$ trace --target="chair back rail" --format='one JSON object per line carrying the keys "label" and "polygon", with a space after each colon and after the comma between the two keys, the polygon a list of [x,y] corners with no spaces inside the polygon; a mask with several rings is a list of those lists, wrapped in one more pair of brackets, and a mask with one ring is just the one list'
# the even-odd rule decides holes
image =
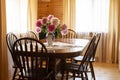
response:
{"label": "chair back rail", "polygon": [[88,47],[86,51],[80,64],[79,69],[83,68],[87,69],[90,61],[94,54],[94,49],[96,38],[96,36],[94,36],[90,42]]}
{"label": "chair back rail", "polygon": [[6,39],[7,46],[9,50],[12,57],[13,63],[14,63],[13,68],[15,69],[14,72],[12,79],[13,80],[14,80],[17,74],[17,69],[18,69],[15,63],[16,63],[15,58],[14,60],[13,50],[12,50],[14,42],[18,39],[16,35],[14,33],[10,32],[8,34],[7,32]]}
{"label": "chair back rail", "polygon": [[13,33],[11,32],[6,35],[6,40],[9,51],[12,53],[12,49],[14,42],[17,40],[17,36]]}
{"label": "chair back rail", "polygon": [[92,59],[95,59],[95,56],[98,45],[99,41],[100,41],[101,33],[97,33],[96,36],[96,40],[94,44],[94,48],[93,57]]}
{"label": "chair back rail", "polygon": [[31,31],[28,31],[26,34],[26,36],[31,38],[38,39],[39,41],[38,37],[35,32]]}
{"label": "chair back rail", "polygon": [[7,46],[11,54],[13,61],[14,62],[15,62],[14,58],[12,57],[14,57],[12,49],[13,47],[14,42],[17,40],[17,37],[14,33],[10,32],[11,33],[7,33],[6,38],[6,40]]}
{"label": "chair back rail", "polygon": [[49,58],[46,47],[45,46],[43,43],[35,39],[26,37],[24,38],[19,39],[14,43],[13,48],[13,52],[16,57],[15,56],[16,62],[16,63],[18,67],[19,68],[21,73],[20,77],[23,79],[26,79],[24,78],[35,80],[33,79],[38,80],[42,80],[46,79],[46,77],[49,71]]}
{"label": "chair back rail", "polygon": [[75,31],[71,29],[68,29],[68,33],[65,35],[61,37],[64,38],[68,38],[72,39],[73,38],[77,38],[77,35]]}

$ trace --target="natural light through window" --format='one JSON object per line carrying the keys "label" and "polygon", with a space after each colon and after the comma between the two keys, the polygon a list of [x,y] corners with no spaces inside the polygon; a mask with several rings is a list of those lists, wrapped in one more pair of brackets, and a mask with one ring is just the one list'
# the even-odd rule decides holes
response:
{"label": "natural light through window", "polygon": [[22,32],[26,32],[27,30],[27,0],[6,0],[6,13],[7,17],[6,15],[7,25],[7,32],[16,32],[14,33]]}
{"label": "natural light through window", "polygon": [[106,32],[108,31],[108,27],[109,13],[109,0],[76,0],[76,31],[79,32]]}

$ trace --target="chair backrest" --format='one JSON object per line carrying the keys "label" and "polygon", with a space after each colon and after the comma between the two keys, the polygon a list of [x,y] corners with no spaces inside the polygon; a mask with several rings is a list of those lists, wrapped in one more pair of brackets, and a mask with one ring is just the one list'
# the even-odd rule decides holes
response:
{"label": "chair backrest", "polygon": [[68,29],[68,33],[65,35],[61,37],[63,38],[77,38],[77,35],[75,31],[71,29]]}
{"label": "chair backrest", "polygon": [[16,63],[18,67],[20,70],[22,78],[27,78],[33,80],[43,80],[45,76],[46,73],[47,75],[48,71],[49,57],[47,53],[47,50],[44,44],[41,42],[35,39],[26,37],[27,38],[23,38],[19,39],[14,43],[13,48],[13,53],[15,56]]}
{"label": "chair backrest", "polygon": [[94,47],[93,58],[91,59],[94,59],[96,52],[99,41],[100,41],[101,33],[97,33],[95,34],[96,38],[94,45]]}
{"label": "chair backrest", "polygon": [[17,40],[17,37],[14,33],[10,32],[11,33],[7,33],[6,38],[6,40],[7,46],[11,54],[13,61],[14,62],[15,61],[13,57],[13,50],[12,50],[14,42]]}
{"label": "chair backrest", "polygon": [[94,59],[96,51],[100,38],[101,34],[100,33],[96,33],[98,34],[95,34],[91,40],[89,45],[85,53],[81,63],[80,65],[80,69],[81,67],[87,69],[89,62],[93,59]]}
{"label": "chair backrest", "polygon": [[26,36],[31,38],[38,39],[38,37],[35,32],[31,31],[28,31],[26,34]]}
{"label": "chair backrest", "polygon": [[84,68],[82,69],[87,69],[88,65],[90,61],[93,56],[95,43],[96,39],[96,36],[93,36],[88,46],[86,51],[80,64],[79,69]]}

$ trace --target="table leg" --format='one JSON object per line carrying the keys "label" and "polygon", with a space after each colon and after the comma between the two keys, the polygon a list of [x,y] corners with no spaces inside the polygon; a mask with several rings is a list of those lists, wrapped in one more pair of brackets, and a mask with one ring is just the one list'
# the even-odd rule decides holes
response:
{"label": "table leg", "polygon": [[50,62],[49,66],[51,67],[48,67],[54,71],[53,73],[52,80],[57,80],[57,73],[59,72],[59,68],[61,64],[60,63],[61,60],[59,59],[54,58],[50,58]]}

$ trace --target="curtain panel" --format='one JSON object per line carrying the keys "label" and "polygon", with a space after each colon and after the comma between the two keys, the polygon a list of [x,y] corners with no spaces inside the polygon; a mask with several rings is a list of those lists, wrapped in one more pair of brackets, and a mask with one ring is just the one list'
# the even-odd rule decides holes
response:
{"label": "curtain panel", "polygon": [[[5,32],[2,31],[2,32],[4,35],[8,32],[12,32],[17,34],[17,35],[21,37],[25,36],[25,34],[26,32],[32,30],[30,31],[34,31],[35,29],[35,22],[37,19],[37,8],[38,0],[6,0],[6,5],[3,6],[7,8],[6,9],[7,14],[3,16],[2,17],[6,16],[7,22],[7,28],[5,25],[4,28],[5,30],[6,28],[7,32],[3,31]],[[10,52],[9,53],[9,49],[8,51],[7,49],[8,57],[6,56],[7,59],[6,60],[8,59],[9,61],[8,65],[7,68],[8,66],[9,79],[11,80],[13,75],[14,69],[12,68],[13,64],[13,63]],[[4,79],[0,79],[1,80],[6,80]],[[1,38],[4,39],[6,38]],[[7,40],[2,40],[5,41]],[[13,10],[14,8],[14,12]],[[12,6],[13,5],[15,6]]]}
{"label": "curtain panel", "polygon": [[68,28],[75,30],[75,0],[63,0],[63,22],[68,25]]}
{"label": "curtain panel", "polygon": [[28,4],[27,15],[27,30],[30,31],[30,30],[35,31],[35,22],[37,19],[37,12],[38,4],[38,0],[28,0]]}
{"label": "curtain panel", "polygon": [[[117,4],[119,4],[119,0],[110,0],[109,13],[108,17],[109,15],[108,22],[109,20],[107,27],[108,25],[108,31],[106,32],[99,32],[102,34],[101,37],[97,50],[96,56],[96,60],[100,62],[113,63],[119,64],[118,63],[118,59],[120,62],[120,58],[118,58],[119,52],[120,54],[119,47],[119,34],[118,34],[120,31],[119,31],[120,29],[119,28],[118,19],[120,15],[119,16],[118,12],[120,9],[118,10],[119,5]],[[64,3],[63,6],[64,7],[63,10],[64,8],[63,13],[64,11],[63,21],[67,23],[69,26],[69,28],[74,29],[75,29],[75,15],[76,17],[75,12],[77,11],[75,11],[75,7],[72,8],[74,8],[74,9],[70,8],[74,5],[75,6],[75,2],[77,0],[73,0],[74,1],[73,3],[72,0],[68,0],[64,0],[63,3]],[[89,36],[89,32],[81,32],[83,33],[79,32],[81,33],[78,32],[78,38],[82,38],[87,37]],[[72,22],[73,22],[72,26],[71,23]],[[106,0],[102,0],[104,1]],[[72,18],[72,21],[71,20]]]}
{"label": "curtain panel", "polygon": [[5,12],[6,9],[5,4],[5,0],[0,0],[0,17],[1,15],[0,20],[0,46],[1,44],[0,49],[0,80],[9,80],[8,77],[8,59],[7,52],[6,39],[6,10]]}
{"label": "curtain panel", "polygon": [[118,9],[119,5],[118,7],[118,1],[120,0],[110,0],[110,7],[109,20],[108,35],[107,44],[108,42],[107,47],[108,45],[107,49],[107,53],[106,56],[107,54],[106,58],[108,63],[118,63],[118,56],[119,52],[118,54],[119,45],[118,40],[119,42],[119,35],[118,34],[119,30],[118,27],[119,29],[118,25],[119,27],[118,22],[118,18],[120,15],[118,13],[119,10]]}

